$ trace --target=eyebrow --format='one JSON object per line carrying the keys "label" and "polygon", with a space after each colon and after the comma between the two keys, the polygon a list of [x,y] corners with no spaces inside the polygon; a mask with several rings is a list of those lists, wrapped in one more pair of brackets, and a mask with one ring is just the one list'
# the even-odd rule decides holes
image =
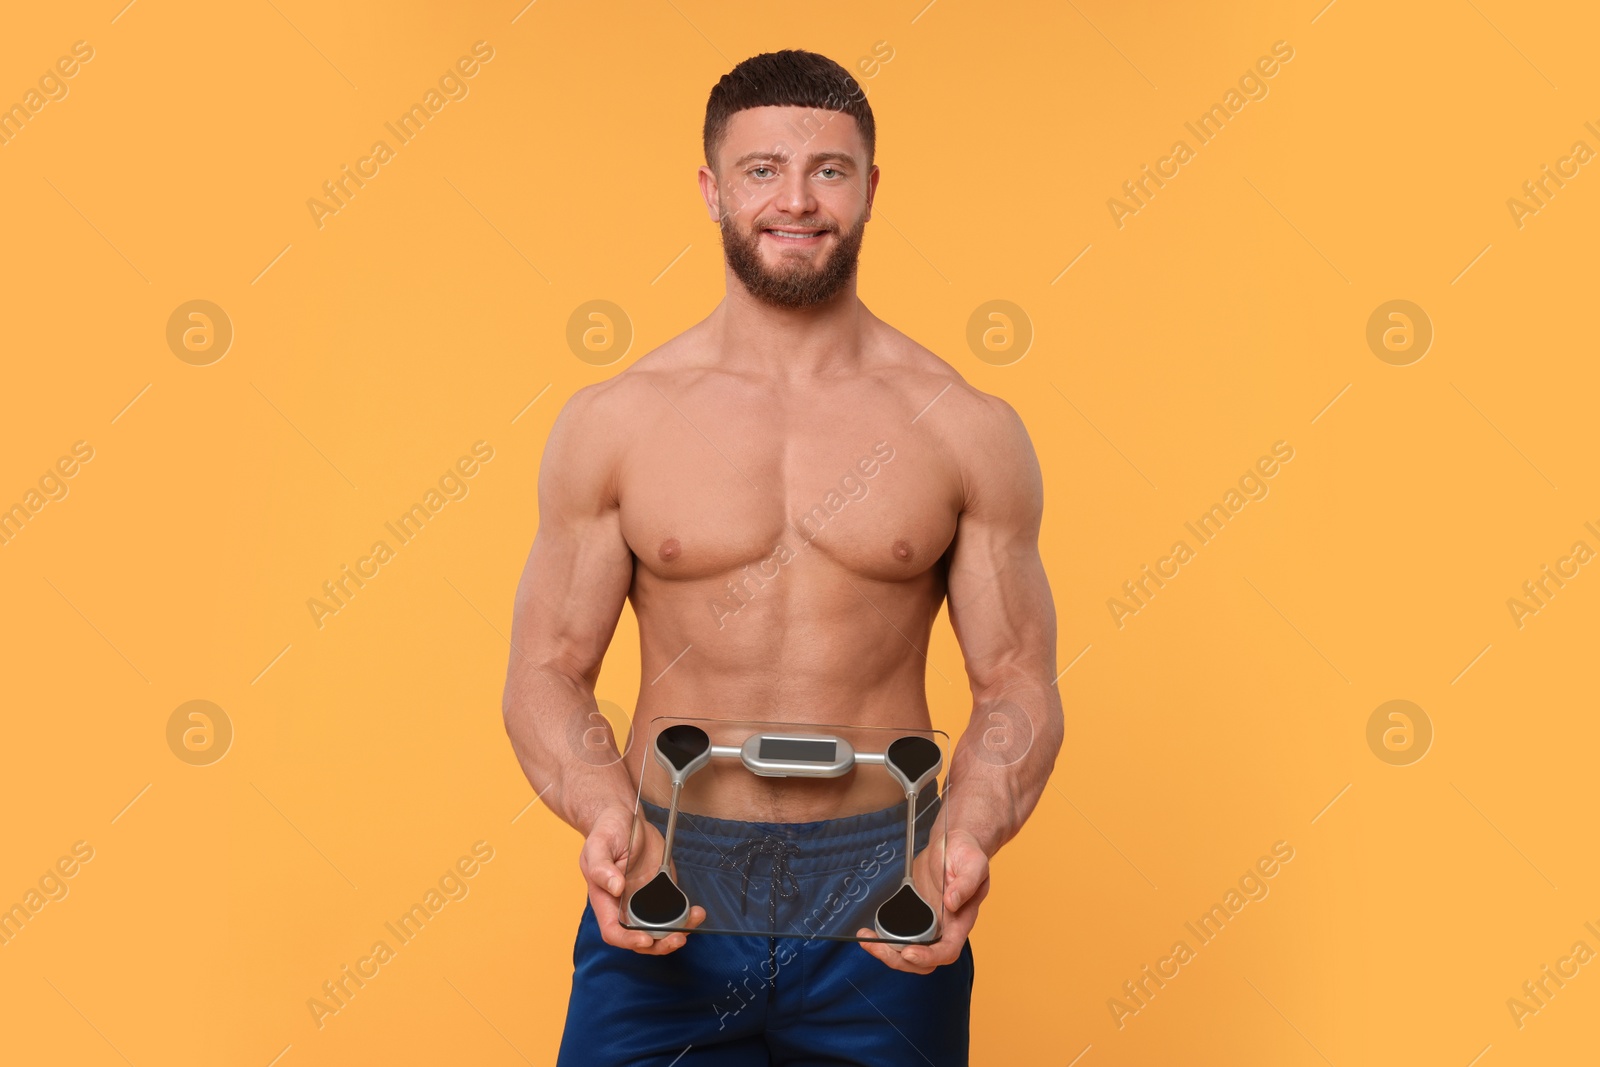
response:
{"label": "eyebrow", "polygon": [[[779,151],[775,150],[761,150],[749,152],[732,162],[732,167],[739,168],[748,163],[760,160],[773,160],[787,162],[790,157]],[[853,165],[857,164],[855,158],[848,153],[840,151],[813,152],[806,157],[807,168],[829,161],[841,161]]]}

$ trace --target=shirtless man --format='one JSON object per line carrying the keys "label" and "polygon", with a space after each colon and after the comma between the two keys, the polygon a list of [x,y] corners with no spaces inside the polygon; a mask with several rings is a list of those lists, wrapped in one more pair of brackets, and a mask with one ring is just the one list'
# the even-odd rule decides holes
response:
{"label": "shirtless man", "polygon": [[[858,84],[842,67],[812,52],[782,51],[749,58],[720,80],[708,101],[700,190],[724,243],[727,295],[707,317],[610,380],[580,389],[560,412],[547,443],[538,480],[539,526],[517,593],[504,710],[507,732],[528,779],[550,809],[585,838],[578,862],[589,892],[574,951],[575,974],[560,1065],[667,1064],[692,1047],[682,1067],[779,1063],[966,1064],[973,961],[967,938],[989,888],[988,859],[1021,829],[1044,788],[1062,739],[1053,604],[1038,547],[1043,481],[1028,434],[1011,406],[968,385],[949,364],[873,315],[856,295],[857,256],[878,183],[872,113]],[[599,722],[593,688],[625,600],[632,600],[640,631],[642,676],[633,722],[674,715],[930,729],[924,686],[931,627],[945,599],[965,661],[974,710],[955,751],[931,842],[943,841],[943,936],[929,946],[679,932],[660,938],[618,925],[625,875],[659,863],[660,834],[631,842],[643,743],[616,761],[584,759],[575,738]],[[808,822],[905,801],[875,773],[826,790],[774,789],[745,771],[739,810],[771,822]],[[728,990],[778,940],[793,963],[733,1003]]]}

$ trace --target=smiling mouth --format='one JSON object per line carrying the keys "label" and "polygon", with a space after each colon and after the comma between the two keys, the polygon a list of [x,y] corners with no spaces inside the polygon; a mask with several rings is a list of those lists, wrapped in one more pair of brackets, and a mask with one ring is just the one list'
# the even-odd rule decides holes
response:
{"label": "smiling mouth", "polygon": [[829,232],[823,229],[777,228],[766,228],[761,232],[780,240],[797,242],[817,238]]}

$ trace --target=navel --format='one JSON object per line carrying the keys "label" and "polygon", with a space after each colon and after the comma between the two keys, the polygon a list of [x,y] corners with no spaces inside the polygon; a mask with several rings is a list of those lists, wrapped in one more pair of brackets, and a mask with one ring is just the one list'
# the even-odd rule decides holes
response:
{"label": "navel", "polygon": [[658,556],[662,561],[669,562],[677,558],[681,553],[681,546],[677,538],[669,538],[661,544],[658,550]]}
{"label": "navel", "polygon": [[913,554],[911,545],[906,540],[896,540],[892,547],[892,553],[898,560],[907,561],[911,559]]}

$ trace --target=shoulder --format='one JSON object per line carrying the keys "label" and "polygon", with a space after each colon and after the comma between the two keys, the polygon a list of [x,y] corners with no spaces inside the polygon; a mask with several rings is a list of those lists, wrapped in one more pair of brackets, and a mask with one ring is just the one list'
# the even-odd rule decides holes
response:
{"label": "shoulder", "polygon": [[637,435],[642,422],[673,410],[663,401],[673,384],[698,371],[693,357],[692,329],[669,340],[609,378],[579,387],[564,401],[547,438],[540,476],[541,483],[568,483],[586,494],[596,490],[609,499],[614,499],[627,446]]}
{"label": "shoulder", "polygon": [[968,508],[999,501],[1029,509],[1042,501],[1041,475],[1032,441],[1018,412],[1006,399],[983,391],[972,385],[945,359],[895,329],[889,328],[886,353],[916,426],[936,440],[961,473],[962,493]]}
{"label": "shoulder", "polygon": [[581,386],[565,401],[552,433],[563,430],[602,434],[615,441],[614,432],[636,427],[638,418],[648,409],[660,403],[662,388],[693,370],[686,356],[691,349],[686,344],[687,332],[662,344],[609,378]]}
{"label": "shoulder", "polygon": [[896,329],[885,327],[889,332],[884,345],[886,361],[912,409],[917,425],[966,453],[975,446],[1000,448],[1008,454],[1029,443],[1028,433],[1016,409],[1004,398],[982,391],[964,379],[951,363]]}
{"label": "shoulder", "polygon": [[696,358],[704,345],[696,340],[701,323],[662,343],[608,379],[581,387],[567,400],[567,407],[574,409],[574,417],[615,426],[629,426],[647,409],[660,405],[663,391],[703,371],[703,359]]}

